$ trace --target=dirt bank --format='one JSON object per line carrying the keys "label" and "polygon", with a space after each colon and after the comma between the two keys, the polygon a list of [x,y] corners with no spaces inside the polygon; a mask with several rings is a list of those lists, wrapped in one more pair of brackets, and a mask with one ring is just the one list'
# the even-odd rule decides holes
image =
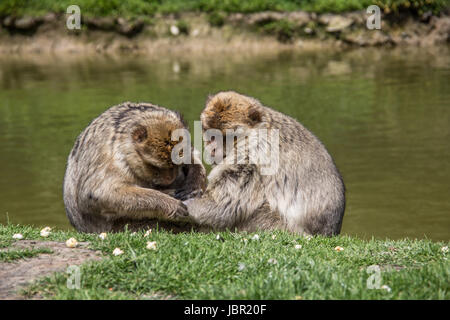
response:
{"label": "dirt bank", "polygon": [[69,248],[63,243],[52,241],[23,240],[14,243],[11,247],[5,250],[48,248],[54,253],[48,254],[41,254],[36,257],[31,258],[8,263],[0,263],[0,300],[19,299],[25,299],[19,294],[20,289],[35,280],[39,278],[47,276],[55,272],[65,271],[68,266],[73,265],[78,265],[89,260],[99,260],[101,256],[99,252],[87,249],[88,243],[79,243],[78,248]]}
{"label": "dirt bank", "polygon": [[427,13],[420,17],[409,14],[381,15],[381,30],[369,30],[366,26],[367,14],[363,12],[354,12],[342,14],[318,14],[299,11],[289,13],[277,12],[263,12],[251,14],[233,14],[213,19],[205,14],[186,13],[177,15],[154,16],[150,19],[136,19],[128,21],[122,18],[104,17],[100,18],[82,17],[81,30],[67,30],[65,15],[50,13],[41,17],[17,17],[9,16],[0,18],[0,53],[6,54],[17,53],[55,53],[136,52],[156,54],[170,52],[193,53],[234,52],[238,51],[253,52],[286,49],[297,49],[302,50],[328,48],[344,48],[354,46],[432,46],[450,43],[450,18],[446,12],[437,17]]}

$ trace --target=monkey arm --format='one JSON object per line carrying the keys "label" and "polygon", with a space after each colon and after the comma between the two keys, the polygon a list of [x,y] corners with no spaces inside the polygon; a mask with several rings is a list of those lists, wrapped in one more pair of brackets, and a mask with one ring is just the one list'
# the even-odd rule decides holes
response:
{"label": "monkey arm", "polygon": [[220,229],[232,229],[238,224],[244,221],[260,207],[263,205],[264,201],[260,177],[255,168],[251,166],[234,165],[222,170],[217,174],[214,170],[211,172],[209,185],[204,194],[200,197],[186,201],[190,217],[198,224]]}
{"label": "monkey arm", "polygon": [[188,214],[186,207],[182,202],[168,195],[156,190],[129,185],[126,185],[118,188],[112,189],[102,201],[102,213],[116,218],[125,217],[134,219],[151,218],[160,218],[172,220],[187,216]]}
{"label": "monkey arm", "polygon": [[[188,208],[189,214],[193,219],[195,223],[204,226],[212,227],[218,229],[230,229],[234,227],[235,221],[233,214],[229,213],[232,211],[232,207],[227,205],[221,205],[207,194],[204,194],[202,197],[190,199],[184,202]],[[228,202],[226,198],[222,200]]]}

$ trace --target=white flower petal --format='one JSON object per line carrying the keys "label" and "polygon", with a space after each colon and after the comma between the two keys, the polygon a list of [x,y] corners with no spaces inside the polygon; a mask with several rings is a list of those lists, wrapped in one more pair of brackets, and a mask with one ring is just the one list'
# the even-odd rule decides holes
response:
{"label": "white flower petal", "polygon": [[40,231],[40,235],[43,237],[47,237],[49,236],[51,232],[51,228],[50,227],[46,227],[44,228]]}
{"label": "white flower petal", "polygon": [[152,241],[154,242],[147,242],[146,248],[150,250],[155,250],[157,249],[157,245],[156,241]]}
{"label": "white flower petal", "polygon": [[66,246],[70,248],[73,248],[77,247],[78,243],[76,239],[74,238],[69,238],[66,242]]}
{"label": "white flower petal", "polygon": [[113,251],[113,255],[117,256],[123,254],[124,252],[119,248],[115,248]]}
{"label": "white flower petal", "polygon": [[153,229],[150,229],[146,231],[144,235],[144,237],[147,237],[151,234],[152,230]]}
{"label": "white flower petal", "polygon": [[386,285],[382,285],[381,288],[382,289],[388,291],[386,292],[391,292],[391,288],[390,287]]}

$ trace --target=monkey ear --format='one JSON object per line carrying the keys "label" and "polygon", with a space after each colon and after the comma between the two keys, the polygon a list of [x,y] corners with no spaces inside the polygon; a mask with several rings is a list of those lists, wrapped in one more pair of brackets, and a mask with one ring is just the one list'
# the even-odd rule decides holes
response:
{"label": "monkey ear", "polygon": [[144,141],[148,136],[147,129],[143,126],[139,125],[132,131],[132,135],[133,141],[140,143]]}
{"label": "monkey ear", "polygon": [[186,129],[189,129],[188,124],[185,120],[182,114],[180,114],[182,113],[178,111],[174,111],[176,115]]}
{"label": "monkey ear", "polygon": [[254,107],[250,107],[248,113],[248,117],[252,124],[256,124],[262,121],[262,116],[259,110],[258,110]]}
{"label": "monkey ear", "polygon": [[210,94],[209,94],[206,101],[205,106],[208,106],[212,99],[213,99],[214,95]]}

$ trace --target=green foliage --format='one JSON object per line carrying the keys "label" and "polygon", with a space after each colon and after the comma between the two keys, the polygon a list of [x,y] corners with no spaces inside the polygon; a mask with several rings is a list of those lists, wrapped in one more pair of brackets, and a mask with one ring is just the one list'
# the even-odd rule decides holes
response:
{"label": "green foliage", "polygon": [[420,14],[429,11],[437,13],[444,8],[450,5],[450,0],[372,0],[315,0],[313,1],[302,1],[304,11],[305,10],[319,12],[342,12],[356,10],[363,10],[372,5],[378,5],[386,13],[405,11],[409,11],[413,13]]}
{"label": "green foliage", "polygon": [[[101,240],[97,235],[58,231],[53,232],[47,240],[62,241],[74,236],[78,241],[90,241],[92,249],[101,250],[105,256],[103,260],[87,263],[81,266],[81,289],[71,290],[66,287],[68,274],[64,273],[42,279],[26,290],[27,294],[39,293],[48,298],[61,299],[143,299],[167,297],[182,299],[294,299],[300,297],[304,299],[449,299],[449,289],[450,265],[442,248],[449,243],[424,240],[363,240],[342,236],[330,238],[316,237],[309,239],[284,232],[261,232],[256,240],[253,234],[224,232],[217,234],[184,233],[176,235],[166,232],[154,230],[145,238],[144,232],[108,234],[106,240]],[[0,239],[9,239],[15,233],[22,233],[25,238],[39,239],[39,230],[28,227],[0,225]],[[370,275],[366,268],[375,264],[381,268],[381,285],[386,285],[392,290],[368,289],[367,282]],[[146,249],[147,241],[157,241],[157,250]],[[125,252],[117,257],[112,254],[114,248],[120,248]],[[345,248],[340,252],[335,250],[336,245]]]}
{"label": "green foliage", "polygon": [[208,20],[211,26],[217,27],[221,27],[223,26],[225,22],[226,14],[222,12],[214,11],[208,15]]}
{"label": "green foliage", "polygon": [[178,28],[180,32],[180,33],[185,34],[189,34],[189,24],[184,20],[179,20],[176,25]]}
{"label": "green foliage", "polygon": [[280,19],[282,20],[270,22],[262,26],[262,30],[266,33],[274,35],[276,35],[277,39],[281,42],[287,42],[291,41],[296,31],[296,28],[294,23],[285,19]]}
{"label": "green foliage", "polygon": [[[151,15],[158,13],[174,13],[188,11],[215,12],[220,11],[228,13],[233,12],[241,12],[246,13],[264,11],[283,11],[304,10],[316,12],[341,12],[355,10],[362,10],[373,4],[377,4],[387,13],[402,10],[408,10],[419,14],[428,11],[438,12],[443,8],[449,6],[449,0],[322,0],[251,0],[247,1],[235,0],[192,0],[188,1],[182,0],[131,0],[127,1],[115,0],[78,0],[76,4],[80,7],[82,14],[100,16],[108,15],[129,17]],[[50,11],[59,12],[65,12],[67,8],[74,1],[66,0],[35,0],[31,1],[25,0],[1,0],[0,5],[0,15],[18,15],[27,14],[40,15]]]}
{"label": "green foliage", "polygon": [[401,11],[409,11],[420,15],[428,11],[432,12],[436,14],[443,8],[449,6],[450,2],[447,0],[377,0],[373,3],[377,5],[386,13],[390,13],[392,12],[397,13]]}

